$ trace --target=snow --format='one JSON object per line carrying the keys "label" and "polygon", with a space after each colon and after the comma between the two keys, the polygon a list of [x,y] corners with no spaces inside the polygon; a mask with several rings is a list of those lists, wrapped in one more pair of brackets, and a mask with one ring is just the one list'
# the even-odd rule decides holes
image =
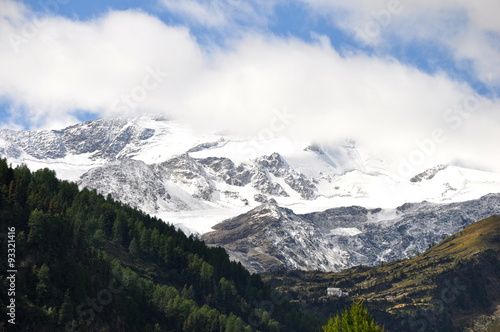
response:
{"label": "snow", "polygon": [[57,159],[37,159],[27,156],[18,160],[14,159],[14,160],[8,159],[12,162],[13,166],[17,166],[21,164],[26,164],[30,170],[35,171],[40,169],[47,168],[54,170],[59,178],[66,180],[75,182],[86,172],[93,168],[104,165],[106,161],[100,160],[89,160],[91,153],[75,155],[70,154],[63,158]]}
{"label": "snow", "polygon": [[155,130],[154,136],[148,139],[146,145],[140,146],[137,154],[132,158],[143,161],[148,164],[163,162],[173,157],[184,153],[191,148],[199,144],[216,140],[220,137],[212,135],[197,137],[187,125],[177,121],[146,121],[146,119],[139,118],[139,121],[135,121],[134,124],[143,126],[143,127]]}
{"label": "snow", "polygon": [[215,209],[210,209],[190,211],[166,212],[157,213],[155,216],[175,226],[188,234],[200,235],[208,232],[213,231],[212,227],[217,224],[225,220],[241,213],[241,209],[223,209],[217,208]]}
{"label": "snow", "polygon": [[381,209],[379,212],[375,213],[369,212],[367,218],[368,218],[367,223],[373,223],[380,224],[386,221],[392,222],[392,221],[397,219],[397,218],[400,214],[397,209]]}
{"label": "snow", "polygon": [[354,236],[363,233],[358,228],[352,227],[350,228],[340,228],[332,229],[329,234],[330,235],[350,236]]}
{"label": "snow", "polygon": [[[500,192],[500,174],[464,168],[451,165],[436,173],[432,179],[423,179],[418,183],[391,173],[390,163],[370,154],[355,142],[347,140],[324,144],[298,143],[290,138],[279,136],[266,139],[209,133],[200,134],[184,123],[155,116],[144,116],[135,119],[102,121],[97,129],[102,130],[111,138],[127,133],[126,129],[133,129],[128,143],[114,155],[96,158],[97,151],[90,153],[78,153],[66,152],[63,158],[36,158],[20,147],[24,136],[14,131],[0,131],[0,156],[6,156],[14,166],[24,162],[32,171],[45,167],[55,170],[60,178],[91,186],[96,185],[95,179],[89,176],[82,182],[84,174],[111,166],[114,161],[131,159],[144,162],[142,170],[131,169],[128,177],[137,185],[128,187],[127,203],[131,204],[143,198],[146,191],[155,202],[145,202],[143,207],[147,212],[167,219],[187,231],[202,234],[211,230],[212,225],[228,217],[233,217],[259,205],[253,197],[262,193],[250,183],[244,186],[230,185],[221,180],[217,173],[198,164],[194,169],[195,178],[189,179],[166,174],[153,169],[158,165],[173,158],[187,154],[193,163],[202,158],[221,157],[230,159],[236,166],[243,165],[251,171],[256,169],[257,158],[277,152],[294,174],[301,174],[316,186],[313,199],[304,199],[301,194],[286,183],[284,178],[267,172],[268,181],[283,187],[289,197],[266,195],[268,199],[274,198],[279,206],[288,207],[296,213],[307,213],[336,207],[357,205],[369,208],[383,208],[382,212],[368,216],[371,223],[394,219],[395,208],[407,202],[419,202],[426,201],[438,203],[459,202],[478,198],[486,194]],[[47,144],[58,137],[56,132],[37,132],[38,142],[28,144],[39,144],[38,152],[43,153],[43,149],[53,149],[58,144]],[[83,142],[92,140],[91,134],[95,127],[90,122],[68,128],[72,135],[80,135]],[[119,183],[107,186],[104,177],[99,184],[103,190],[125,191]],[[150,188],[149,184],[170,194],[173,199],[167,199]],[[208,200],[194,196],[201,189],[211,193]],[[136,136],[144,130],[154,131],[151,136],[141,138]],[[13,147],[17,148],[22,154],[7,155]],[[205,147],[192,151],[201,144]],[[340,230],[348,233],[353,230]],[[73,148],[66,151],[77,151]]]}

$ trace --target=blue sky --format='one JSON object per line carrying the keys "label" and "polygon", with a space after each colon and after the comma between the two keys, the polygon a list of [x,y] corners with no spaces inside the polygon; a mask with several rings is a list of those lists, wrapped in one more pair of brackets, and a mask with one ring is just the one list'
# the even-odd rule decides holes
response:
{"label": "blue sky", "polygon": [[[468,66],[460,66],[454,61],[452,52],[435,41],[423,40],[409,44],[403,42],[396,37],[384,45],[367,45],[352,37],[352,32],[346,31],[337,26],[331,16],[312,13],[306,1],[277,1],[272,10],[272,14],[266,17],[266,23],[253,22],[240,17],[234,17],[234,24],[239,29],[257,30],[263,33],[283,37],[295,37],[310,42],[317,33],[328,37],[333,48],[341,52],[347,48],[370,54],[377,54],[381,56],[391,56],[409,65],[430,73],[443,70],[455,79],[465,81],[481,93],[485,93],[483,84],[474,77],[473,69]],[[220,46],[224,46],[228,33],[223,29],[216,27],[203,25],[176,11],[171,11],[158,0],[140,1],[123,0],[91,1],[49,0],[45,1],[22,1],[34,11],[42,13],[48,9],[50,15],[64,16],[69,19],[81,21],[88,21],[104,15],[110,11],[138,10],[146,12],[159,18],[168,25],[186,26],[202,45],[209,43],[216,43]],[[202,4],[208,4],[212,1],[198,1]],[[376,21],[374,14],[369,21]],[[379,23],[381,29],[383,34],[384,27]],[[256,11],[260,7],[255,4]],[[383,6],[379,9],[384,10]]]}
{"label": "blue sky", "polygon": [[251,135],[262,129],[276,111],[285,109],[296,115],[300,128],[290,126],[287,130],[311,140],[351,137],[358,140],[394,146],[398,153],[414,150],[416,142],[427,139],[436,128],[446,131],[451,151],[462,150],[471,152],[460,157],[466,159],[477,152],[478,136],[487,131],[495,133],[500,125],[500,26],[498,1],[438,0],[292,0],[212,0],[86,1],[64,0],[20,1],[0,0],[0,127],[15,129],[56,129],[82,121],[109,116],[136,116],[146,113],[160,113],[211,130],[234,128]]}

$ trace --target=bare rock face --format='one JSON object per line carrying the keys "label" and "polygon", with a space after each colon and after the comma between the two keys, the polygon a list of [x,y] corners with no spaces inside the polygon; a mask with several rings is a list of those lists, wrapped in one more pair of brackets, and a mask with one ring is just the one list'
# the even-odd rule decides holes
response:
{"label": "bare rock face", "polygon": [[82,187],[93,187],[100,193],[104,195],[110,194],[115,199],[124,202],[133,202],[132,206],[145,211],[157,210],[159,208],[160,200],[168,194],[157,175],[153,170],[142,161],[128,160],[119,160],[110,163],[105,167],[95,168],[84,174],[79,182]]}
{"label": "bare rock face", "polygon": [[226,184],[233,185],[241,187],[245,186],[251,182],[252,173],[247,165],[243,165],[236,166],[231,160],[227,158],[213,157],[208,157],[210,158],[199,159],[198,162],[208,169],[208,172],[211,173],[216,180],[225,182]]}
{"label": "bare rock face", "polygon": [[223,245],[233,258],[242,261],[249,270],[254,271],[268,271],[286,266],[279,252],[272,241],[272,239],[261,235],[279,226],[282,217],[285,210],[272,203],[266,203],[257,208],[253,209],[251,213],[242,215],[228,220],[215,226],[215,231],[205,234],[203,239],[209,244]]}
{"label": "bare rock face", "polygon": [[298,215],[289,209],[282,208],[273,203],[266,203],[244,214],[227,220],[215,226],[213,232],[204,234],[203,238],[207,243],[224,247],[233,259],[240,261],[249,270],[255,272],[263,272],[282,268],[291,269],[336,271],[358,265],[376,265],[386,261],[411,257],[423,252],[431,245],[476,221],[500,212],[500,194],[490,194],[479,199],[461,203],[443,204],[436,204],[425,202],[405,205],[393,210],[371,209],[355,206],[330,209],[325,211]]}
{"label": "bare rock face", "polygon": [[279,185],[274,184],[274,187],[268,184],[273,182],[268,175],[269,173],[278,178],[283,178],[285,183],[291,187],[295,191],[300,194],[303,199],[311,200],[317,197],[315,193],[317,189],[313,183],[302,174],[292,169],[280,155],[281,154],[275,152],[269,156],[264,156],[257,159],[257,166],[259,170],[263,170],[259,173],[259,179],[254,186],[264,188],[263,192],[274,195],[287,197],[288,195],[284,189]]}
{"label": "bare rock face", "polygon": [[447,168],[449,166],[445,165],[438,165],[436,166],[416,175],[409,180],[412,182],[420,182],[424,180],[429,180],[433,178],[437,173]]}

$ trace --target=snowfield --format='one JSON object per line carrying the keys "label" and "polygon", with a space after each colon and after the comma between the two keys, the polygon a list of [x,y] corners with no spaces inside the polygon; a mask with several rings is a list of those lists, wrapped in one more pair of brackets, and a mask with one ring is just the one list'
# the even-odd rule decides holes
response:
{"label": "snowfield", "polygon": [[[382,208],[386,212],[368,217],[369,222],[384,222],[383,214],[392,214],[396,207],[408,202],[452,203],[476,199],[487,194],[500,192],[500,174],[448,165],[432,168],[420,174],[404,177],[394,173],[395,166],[373,155],[351,140],[323,145],[312,142],[294,143],[284,137],[277,137],[258,142],[254,138],[215,134],[197,134],[186,124],[159,116],[152,115],[131,119],[103,119],[91,121],[55,131],[24,131],[0,130],[0,155],[15,165],[23,163],[33,170],[47,167],[54,170],[61,179],[69,180],[129,204],[175,225],[189,233],[204,234],[221,221],[248,211],[272,199],[280,206],[289,208],[300,214],[347,206],[363,206],[369,208]],[[344,227],[331,232],[355,235],[361,230],[351,227]]]}

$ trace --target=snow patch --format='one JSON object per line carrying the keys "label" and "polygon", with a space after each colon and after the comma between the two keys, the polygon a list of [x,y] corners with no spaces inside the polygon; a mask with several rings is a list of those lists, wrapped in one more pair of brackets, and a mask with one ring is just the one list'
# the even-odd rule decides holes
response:
{"label": "snow patch", "polygon": [[349,236],[353,236],[363,233],[357,228],[335,228],[337,229],[332,229],[329,234],[330,235]]}

